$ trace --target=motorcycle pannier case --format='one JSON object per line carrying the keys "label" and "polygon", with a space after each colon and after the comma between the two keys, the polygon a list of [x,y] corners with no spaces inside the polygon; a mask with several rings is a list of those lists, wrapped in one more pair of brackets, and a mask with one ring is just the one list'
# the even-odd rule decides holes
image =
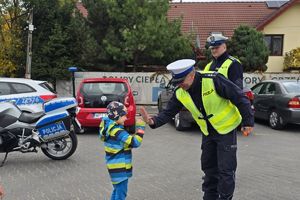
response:
{"label": "motorcycle pannier case", "polygon": [[71,97],[66,97],[62,98],[56,98],[48,102],[44,103],[44,109],[46,113],[57,112],[61,112],[75,107],[76,109],[77,103],[77,102],[75,98]]}
{"label": "motorcycle pannier case", "polygon": [[63,137],[65,135],[69,134],[70,130],[71,119],[68,113],[69,112],[64,112],[57,114],[47,115],[41,118],[37,123],[36,128],[40,137],[43,141],[48,141],[59,137]]}

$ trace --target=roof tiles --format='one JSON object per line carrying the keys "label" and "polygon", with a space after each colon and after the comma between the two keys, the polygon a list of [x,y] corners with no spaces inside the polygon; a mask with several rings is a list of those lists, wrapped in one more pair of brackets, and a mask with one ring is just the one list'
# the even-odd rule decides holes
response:
{"label": "roof tiles", "polygon": [[199,34],[201,47],[205,44],[207,38],[211,32],[222,32],[226,37],[231,37],[235,28],[242,24],[251,26],[252,27],[256,27],[266,19],[274,12],[278,9],[269,9],[265,2],[201,2],[195,3],[171,3],[170,8],[168,14],[168,19],[174,19],[183,16],[182,25],[182,31],[187,33],[190,32],[194,32],[195,34]]}

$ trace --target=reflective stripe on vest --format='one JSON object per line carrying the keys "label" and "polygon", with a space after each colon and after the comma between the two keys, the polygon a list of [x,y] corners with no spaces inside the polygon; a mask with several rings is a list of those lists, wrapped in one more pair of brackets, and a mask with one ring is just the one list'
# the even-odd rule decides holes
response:
{"label": "reflective stripe on vest", "polygon": [[[242,119],[238,110],[230,101],[221,97],[216,93],[214,85],[212,78],[202,78],[202,100],[204,108],[206,112],[207,116],[212,115],[208,120],[217,132],[221,134],[226,134],[233,130],[240,124]],[[204,135],[208,135],[207,125],[205,120],[200,118],[203,118],[203,114],[198,110],[188,92],[180,88],[176,90],[176,96],[179,101],[188,109],[199,126]]]}
{"label": "reflective stripe on vest", "polygon": [[103,134],[104,128],[105,128],[103,119],[100,124],[100,132],[102,133],[101,136],[101,140],[103,141],[107,141],[108,139],[109,136],[116,136],[114,135],[118,132],[116,131],[123,130],[120,128],[114,128],[112,131],[111,129],[117,124],[113,123],[108,126],[106,133],[107,131],[109,134],[110,135],[106,138],[105,134],[104,136]]}
{"label": "reflective stripe on vest", "polygon": [[[228,72],[229,68],[233,62],[235,60],[240,63],[241,62],[237,59],[231,56],[229,58],[225,60],[219,69],[217,70],[219,74],[220,73],[223,74],[227,79],[228,77]],[[211,62],[209,63],[205,66],[205,67],[203,71],[210,71],[210,69],[212,62]]]}
{"label": "reflective stripe on vest", "polygon": [[[118,131],[122,131],[124,129],[120,128],[113,128],[116,124],[114,123],[110,124],[107,129],[107,131],[109,134],[109,135],[107,138],[104,134],[103,136],[104,127],[105,129],[104,125],[104,121],[101,121],[100,126],[100,131],[102,132],[101,136],[101,140],[105,142],[110,138],[108,137],[115,137],[115,136]],[[105,146],[105,152],[111,153],[114,154],[118,153],[122,151],[126,151],[131,149],[128,144],[124,144],[124,149],[116,149]]]}

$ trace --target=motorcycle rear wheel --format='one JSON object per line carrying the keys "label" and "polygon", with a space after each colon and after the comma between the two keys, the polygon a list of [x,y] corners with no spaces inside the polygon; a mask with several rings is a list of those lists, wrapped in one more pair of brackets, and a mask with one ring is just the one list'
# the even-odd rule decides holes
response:
{"label": "motorcycle rear wheel", "polygon": [[69,158],[75,151],[77,147],[78,142],[76,134],[72,131],[66,136],[62,138],[57,139],[46,143],[45,142],[46,146],[45,148],[41,148],[43,153],[48,157],[54,160],[63,160]]}

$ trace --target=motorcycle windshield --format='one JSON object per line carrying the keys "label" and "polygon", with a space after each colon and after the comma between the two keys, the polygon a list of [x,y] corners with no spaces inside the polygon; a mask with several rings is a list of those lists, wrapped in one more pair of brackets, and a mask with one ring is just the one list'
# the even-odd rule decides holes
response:
{"label": "motorcycle windshield", "polygon": [[83,97],[84,103],[84,107],[87,108],[106,108],[109,103],[113,101],[117,101],[123,103],[128,92],[128,89],[124,83],[101,82],[100,82],[96,83],[85,83],[81,89],[81,93]]}

